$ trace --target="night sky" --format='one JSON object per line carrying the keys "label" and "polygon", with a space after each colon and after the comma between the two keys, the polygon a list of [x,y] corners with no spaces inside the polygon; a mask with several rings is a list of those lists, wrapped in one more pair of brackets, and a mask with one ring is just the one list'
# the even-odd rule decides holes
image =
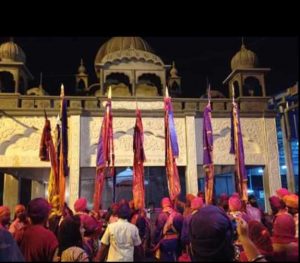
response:
{"label": "night sky", "polygon": [[[213,89],[217,89],[227,96],[229,91],[223,86],[222,82],[231,73],[230,64],[231,59],[236,52],[240,50],[241,42],[241,36],[229,37],[159,37],[143,36],[157,55],[161,57],[165,64],[170,64],[175,61],[178,73],[182,78],[182,97],[200,97],[206,91],[206,80],[208,76]],[[13,40],[24,49],[26,56],[26,65],[35,78],[30,84],[30,87],[38,86],[40,73],[43,72],[43,87],[50,95],[59,95],[60,83],[64,83],[67,95],[74,94],[75,86],[75,76],[82,57],[89,76],[89,85],[97,81],[94,69],[94,60],[98,50],[110,37],[17,37]],[[247,48],[257,53],[260,67],[270,67],[272,71],[267,74],[266,82],[268,96],[273,95],[295,84],[298,79],[298,37],[250,37],[244,36],[244,42]],[[0,43],[6,42],[9,37],[0,37]]]}

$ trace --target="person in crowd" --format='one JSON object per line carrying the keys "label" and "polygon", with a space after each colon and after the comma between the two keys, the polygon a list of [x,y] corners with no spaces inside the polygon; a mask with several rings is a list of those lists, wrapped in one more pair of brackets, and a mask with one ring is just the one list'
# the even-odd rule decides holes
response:
{"label": "person in crowd", "polygon": [[[130,216],[130,209],[128,204],[124,203],[119,206],[118,213],[118,221],[108,225],[104,234],[101,239],[101,245],[96,257],[96,261],[104,261],[107,256],[107,261],[132,261],[141,259],[141,241],[139,235],[138,230],[136,226],[128,222],[127,220]],[[133,257],[135,253],[135,258]]]}
{"label": "person in crowd", "polygon": [[[256,246],[249,236],[249,228],[247,223],[242,217],[238,217],[237,220],[237,226],[238,238],[242,246],[246,258],[251,262],[267,262],[266,258],[265,256],[261,254],[260,250]],[[239,262],[240,260],[240,256],[238,260]]]}
{"label": "person in crowd", "polygon": [[183,216],[187,216],[187,215],[191,214],[192,211],[191,206],[191,201],[196,197],[192,194],[187,194],[186,197],[186,201],[185,203],[181,201],[177,198],[175,200],[175,206],[179,212],[183,211]]}
{"label": "person in crowd", "polygon": [[228,201],[229,207],[229,214],[228,212],[229,217],[233,220],[238,216],[244,217],[243,218],[244,220],[249,221],[249,218],[245,212],[243,211],[242,206],[242,202],[240,198],[235,195],[234,195],[230,197]]}
{"label": "person in crowd", "polygon": [[102,231],[102,223],[93,217],[89,216],[83,216],[82,219],[81,224],[83,228],[84,232],[83,233],[83,247],[87,254],[91,262],[95,257],[99,248],[99,237]]}
{"label": "person in crowd", "polygon": [[238,196],[238,195],[235,194],[229,198],[228,202],[229,206],[229,210],[228,215],[231,220],[233,226],[234,232],[234,238],[237,244],[238,244],[237,237],[237,223],[236,219],[237,217],[241,217],[248,222],[249,221],[249,217],[247,215],[243,210],[242,212],[242,202]]}
{"label": "person in crowd", "polygon": [[146,252],[148,253],[150,249],[151,243],[151,237],[150,239],[151,231],[150,221],[147,217],[146,212],[144,209],[134,209],[134,211],[131,217],[131,218],[130,222],[135,225],[138,229],[139,230],[139,234],[142,244],[142,249],[143,247],[142,254],[143,252],[142,256],[145,257]]}
{"label": "person in crowd", "polygon": [[247,215],[249,218],[249,220],[255,220],[259,222],[263,221],[262,220],[262,215],[263,215],[262,211],[259,208],[257,202],[257,201],[254,195],[249,195],[248,199],[248,203],[246,205],[246,211]]}
{"label": "person in crowd", "polygon": [[227,194],[226,193],[222,193],[219,198],[218,201],[218,207],[222,208],[227,214],[229,211],[229,206],[228,202],[229,198]]}
{"label": "person in crowd", "polygon": [[213,261],[233,261],[234,257],[233,234],[233,230],[231,222],[224,210],[218,207],[212,205],[208,205],[200,209],[194,214],[192,216],[190,220],[189,238],[191,243],[191,257],[192,261],[202,261],[206,262]]}
{"label": "person in crowd", "polygon": [[284,214],[286,214],[287,213],[287,209],[285,204],[282,199],[281,199],[277,196],[274,195],[274,196],[269,197],[269,201],[272,213],[264,216],[264,220],[263,222],[264,224],[268,229],[271,234],[273,233],[273,224],[277,215]]}
{"label": "person in crowd", "polygon": [[117,222],[118,220],[118,216],[119,204],[117,203],[113,203],[115,204],[112,204],[110,212],[108,219],[108,223],[110,224],[111,223]]}
{"label": "person in crowd", "polygon": [[180,236],[182,228],[183,220],[183,216],[172,208],[172,203],[168,197],[164,197],[161,202],[162,212],[159,214],[156,222],[156,226],[154,240],[154,247],[155,257],[162,261],[176,261],[178,257],[181,253],[180,240]]}
{"label": "person in crowd", "polygon": [[299,207],[298,198],[299,200],[298,195],[294,194],[292,194],[284,196],[283,200],[286,205],[288,209],[288,213],[290,213],[293,217],[295,222],[296,232],[295,237],[298,238],[299,223],[298,212]]}
{"label": "person in crowd", "polygon": [[184,218],[181,234],[181,243],[183,247],[183,254],[186,253],[190,256],[191,254],[189,247],[190,243],[189,234],[189,224],[193,214],[194,214],[200,209],[204,206],[203,201],[201,197],[197,197],[192,200],[191,205],[192,213]]}
{"label": "person in crowd", "polygon": [[283,188],[279,188],[281,189],[277,189],[276,192],[277,196],[281,199],[285,198],[283,197],[285,196],[290,194],[291,193],[287,190],[289,189]]}
{"label": "person in crowd", "polygon": [[[265,256],[266,260],[268,261],[272,261],[273,254],[273,250],[271,236],[267,228],[261,223],[255,220],[251,220],[250,222],[249,220],[248,227],[249,231],[248,235],[250,239],[258,249],[260,254]],[[241,262],[248,262],[249,260],[246,255],[245,251],[240,252],[240,258],[239,258]]]}
{"label": "person in crowd", "polygon": [[8,230],[10,222],[10,210],[8,206],[0,206],[0,228],[3,228]]}
{"label": "person in crowd", "polygon": [[[235,260],[236,256],[233,241],[234,237],[232,224],[231,221],[223,209],[212,205],[208,205],[198,210],[192,217],[190,223],[190,232],[189,232],[191,243],[191,257],[192,261],[201,262],[208,262],[215,261],[230,262]],[[260,255],[259,251],[250,239],[248,235],[248,226],[246,222],[242,217],[238,217],[237,222],[237,231],[246,255],[250,259],[257,262],[265,262],[266,260],[264,256]]]}
{"label": "person in crowd", "polygon": [[52,261],[55,251],[58,246],[58,242],[56,237],[52,231],[48,230],[45,226],[48,219],[49,214],[50,210],[50,205],[46,199],[42,198],[35,198],[28,203],[27,213],[30,219],[31,223],[26,229],[23,235],[23,239],[21,240],[20,247],[26,261]]}
{"label": "person in crowd", "polygon": [[53,262],[89,262],[89,258],[86,252],[84,251],[82,238],[80,230],[81,224],[79,214],[74,216],[67,216],[62,222],[59,227],[58,239],[59,245],[57,249],[53,258]]}
{"label": "person in crowd", "polygon": [[17,204],[19,205],[16,205],[15,210],[14,220],[10,226],[9,228],[9,232],[11,233],[13,237],[16,241],[18,245],[19,245],[23,237],[24,232],[30,223],[29,224],[29,220],[27,217],[25,206],[21,204]]}
{"label": "person in crowd", "polygon": [[0,262],[24,262],[24,258],[15,240],[12,236],[10,232],[5,229],[0,227]]}
{"label": "person in crowd", "polygon": [[75,201],[74,206],[75,214],[78,214],[81,218],[81,215],[88,215],[88,211],[89,212],[87,208],[87,199],[85,198],[80,198]]}
{"label": "person in crowd", "polygon": [[197,194],[197,197],[201,197],[205,205],[205,193],[203,191],[199,190]]}
{"label": "person in crowd", "polygon": [[196,197],[196,198],[192,200],[191,205],[192,213],[189,215],[184,217],[184,219],[181,234],[181,241],[184,247],[188,246],[190,242],[189,237],[189,223],[192,216],[194,214],[201,208],[203,207],[203,201],[201,197]]}
{"label": "person in crowd", "polygon": [[274,222],[272,239],[274,252],[274,258],[273,256],[274,261],[283,262],[288,261],[298,261],[298,240],[295,236],[295,222],[292,215],[288,214],[282,214],[277,216]]}

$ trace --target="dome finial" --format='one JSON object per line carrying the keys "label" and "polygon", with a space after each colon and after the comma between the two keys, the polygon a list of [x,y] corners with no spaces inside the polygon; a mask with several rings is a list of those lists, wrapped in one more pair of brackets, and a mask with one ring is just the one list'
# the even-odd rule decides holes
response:
{"label": "dome finial", "polygon": [[175,65],[175,61],[172,61],[172,67],[170,71],[171,77],[174,77],[175,78],[179,76],[177,74],[178,72]]}
{"label": "dome finial", "polygon": [[43,75],[41,71],[40,76],[40,82],[39,87],[41,88],[42,87],[42,83]]}
{"label": "dome finial", "polygon": [[244,37],[241,38],[242,46],[244,46]]}
{"label": "dome finial", "polygon": [[14,37],[9,37],[9,42],[14,42]]}
{"label": "dome finial", "polygon": [[86,70],[86,68],[85,68],[83,63],[83,59],[81,57],[80,65],[78,69],[78,73],[81,74],[85,74]]}

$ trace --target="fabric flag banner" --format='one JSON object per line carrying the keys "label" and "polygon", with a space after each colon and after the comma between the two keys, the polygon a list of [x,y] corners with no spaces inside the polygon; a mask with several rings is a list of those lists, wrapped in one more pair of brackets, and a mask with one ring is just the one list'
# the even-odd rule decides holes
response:
{"label": "fabric flag banner", "polygon": [[50,122],[47,118],[46,111],[45,113],[45,122],[42,135],[40,146],[40,154],[39,154],[41,161],[49,161],[50,159],[51,164],[51,168],[49,177],[48,190],[48,200],[51,204],[54,196],[59,194],[59,183],[58,172],[57,157],[55,147],[52,139],[51,130],[51,126]]}
{"label": "fabric flag banner", "polygon": [[213,195],[214,191],[214,175],[213,154],[213,133],[211,119],[211,107],[210,100],[209,102],[205,108],[203,116],[203,166],[205,173],[205,198],[206,204],[212,204]]}
{"label": "fabric flag banner", "polygon": [[172,106],[171,99],[168,95],[168,91],[166,87],[166,97],[164,98],[165,116],[164,120],[165,124],[165,152],[166,172],[170,199],[173,201],[180,193],[181,189],[178,171],[175,158],[177,158],[179,154],[179,150],[173,115],[173,110]]}
{"label": "fabric flag banner", "polygon": [[65,177],[67,177],[69,173],[68,162],[68,135],[67,106],[67,102],[64,97],[64,88],[62,84],[61,89],[61,110],[60,114],[61,118],[60,137],[59,159],[59,189],[60,209],[62,210],[64,206],[65,200]]}
{"label": "fabric flag banner", "polygon": [[136,122],[134,130],[133,143],[134,158],[133,171],[133,197],[134,205],[135,209],[144,209],[145,207],[145,199],[144,178],[144,166],[143,164],[146,158],[145,157],[143,142],[144,142],[143,126],[142,122],[141,113],[137,108],[136,113]]}
{"label": "fabric flag banner", "polygon": [[113,118],[112,119],[111,100],[111,89],[109,89],[108,101],[107,101],[104,115],[98,141],[96,163],[96,175],[95,179],[94,200],[94,211],[98,212],[100,207],[105,176],[108,174],[113,177],[113,198],[115,202],[115,193],[114,158],[113,133],[113,128],[112,124]]}
{"label": "fabric flag banner", "polygon": [[230,153],[235,155],[235,184],[236,190],[242,198],[242,200],[246,201],[248,200],[247,187],[247,175],[245,165],[244,156],[244,152],[242,136],[238,107],[237,103],[234,100],[234,89],[233,91],[232,113],[231,120],[231,144]]}

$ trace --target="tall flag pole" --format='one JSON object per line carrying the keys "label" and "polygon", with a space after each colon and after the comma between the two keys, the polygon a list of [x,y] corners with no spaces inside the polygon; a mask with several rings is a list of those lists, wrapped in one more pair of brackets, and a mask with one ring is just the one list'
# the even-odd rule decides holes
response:
{"label": "tall flag pole", "polygon": [[[109,176],[112,177],[113,181],[113,201],[115,204],[116,200],[116,183],[115,164],[115,158],[114,149],[113,130],[113,122],[112,109],[110,106],[110,120],[109,125],[109,139],[111,155],[111,161],[111,165],[109,169]],[[112,95],[112,91],[110,86],[108,94],[108,98],[111,100]],[[110,164],[110,163],[108,164],[109,166]]]}
{"label": "tall flag pole", "polygon": [[64,206],[65,200],[65,179],[69,175],[68,160],[68,131],[67,110],[67,101],[65,100],[64,93],[64,87],[62,83],[61,88],[61,95],[60,93],[61,101],[61,110],[60,115],[61,119],[60,136],[59,160],[59,189],[60,209],[62,210]]}
{"label": "tall flag pole", "polygon": [[181,190],[179,176],[175,158],[179,157],[179,151],[177,138],[174,121],[173,114],[173,109],[172,105],[171,100],[168,93],[168,89],[166,86],[166,94],[164,100],[165,118],[164,116],[165,128],[165,152],[166,172],[168,185],[169,195],[171,200],[174,201],[176,197],[180,194]]}
{"label": "tall flag pole", "polygon": [[133,197],[134,205],[135,209],[145,209],[145,199],[144,178],[144,166],[143,164],[146,159],[145,156],[143,142],[144,144],[144,137],[142,120],[141,111],[138,109],[136,101],[136,121],[134,130],[133,143],[134,158],[133,169]]}
{"label": "tall flag pole", "polygon": [[97,151],[96,164],[96,175],[95,179],[94,200],[94,211],[98,212],[100,207],[102,196],[105,175],[108,174],[113,177],[113,199],[115,202],[115,181],[116,181],[114,173],[114,158],[113,135],[112,119],[111,100],[111,87],[109,87],[108,98],[105,109],[106,108],[103,119],[99,136]]}
{"label": "tall flag pole", "polygon": [[232,84],[232,105],[231,128],[231,144],[230,153],[235,155],[235,184],[236,190],[242,198],[242,200],[247,201],[248,197],[247,190],[247,175],[245,166],[243,142],[241,129],[240,122],[238,107],[237,103],[235,101],[234,87]]}
{"label": "tall flag pole", "polygon": [[208,91],[207,89],[208,97],[208,103],[206,107],[205,108],[203,115],[203,166],[205,173],[205,198],[206,204],[212,204],[213,195],[214,191],[214,175],[213,152],[213,133],[211,119],[211,97],[210,84],[208,84]]}
{"label": "tall flag pole", "polygon": [[59,185],[58,170],[57,161],[56,150],[52,139],[51,130],[51,124],[47,117],[46,110],[45,113],[45,122],[42,135],[40,146],[40,150],[39,157],[40,155],[40,160],[45,161],[50,161],[51,165],[50,176],[49,174],[48,193],[48,199],[51,204],[53,203],[53,198],[54,196],[59,194]]}

